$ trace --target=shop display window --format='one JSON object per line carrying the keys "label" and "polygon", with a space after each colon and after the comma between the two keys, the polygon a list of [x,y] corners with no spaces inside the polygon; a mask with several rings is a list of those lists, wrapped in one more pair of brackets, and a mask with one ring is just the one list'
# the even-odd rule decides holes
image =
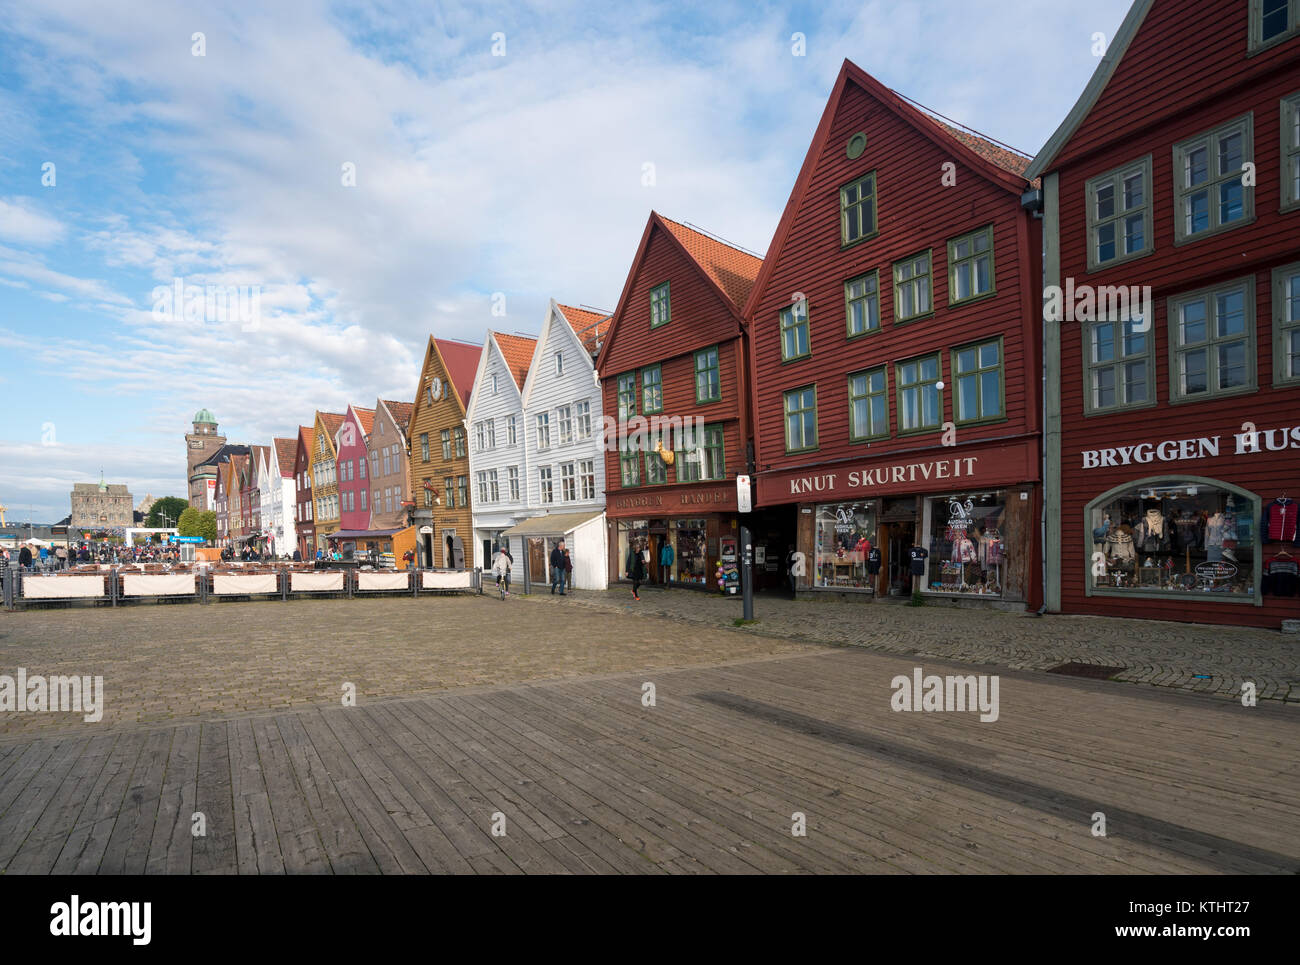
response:
{"label": "shop display window", "polygon": [[874,501],[823,505],[816,508],[816,535],[815,586],[828,588],[871,589],[874,581],[873,564],[877,572],[879,563],[871,563],[871,553],[876,537],[876,506]]}
{"label": "shop display window", "polygon": [[707,521],[703,519],[693,520],[676,520],[672,522],[671,536],[675,553],[674,565],[672,578],[677,582],[705,585],[707,578],[706,570],[707,556]]}
{"label": "shop display window", "polygon": [[1255,572],[1259,562],[1254,529],[1260,503],[1255,497],[1198,481],[1168,479],[1142,485],[1098,499],[1086,511],[1087,577],[1093,590],[1177,595],[1196,594],[1236,600],[1254,600]]}
{"label": "shop display window", "polygon": [[925,530],[928,535],[926,574],[923,586],[925,592],[996,597],[1003,596],[1008,552],[1013,543],[1005,523],[1005,491],[957,494],[927,499]]}

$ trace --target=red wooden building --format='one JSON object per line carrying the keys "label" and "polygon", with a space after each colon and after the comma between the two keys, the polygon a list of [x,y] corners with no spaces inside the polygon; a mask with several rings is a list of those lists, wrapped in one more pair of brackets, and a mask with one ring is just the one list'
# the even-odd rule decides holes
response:
{"label": "red wooden building", "polygon": [[707,234],[651,213],[595,365],[602,383],[606,433],[606,494],[611,580],[623,579],[629,546],[638,545],[650,549],[650,581],[717,589],[716,571],[721,559],[734,549],[739,533],[735,476],[745,470],[749,437],[745,356],[741,310],[760,267],[761,260]]}
{"label": "red wooden building", "polygon": [[[1300,598],[1277,594],[1292,587],[1295,508],[1300,499],[1300,32],[1300,9],[1281,0],[1137,0],[1075,108],[1033,162],[1029,175],[1043,177],[1049,319],[1045,322],[1048,459],[1046,600],[1049,610],[1275,627],[1282,618],[1300,617]],[[1121,286],[1130,294],[1127,307],[1115,297]]]}
{"label": "red wooden building", "polygon": [[295,490],[296,495],[295,518],[297,548],[303,559],[314,559],[316,542],[313,514],[313,482],[311,463],[314,440],[314,426],[300,426],[297,433],[294,466]]}
{"label": "red wooden building", "polygon": [[864,595],[926,593],[1036,607],[1041,581],[1038,557],[1040,474],[1039,316],[1040,224],[1032,209],[1037,199],[1023,173],[1030,159],[931,116],[848,61],[844,62],[745,310],[752,356],[756,499],[755,546],[783,555],[792,535],[805,561],[799,588]]}

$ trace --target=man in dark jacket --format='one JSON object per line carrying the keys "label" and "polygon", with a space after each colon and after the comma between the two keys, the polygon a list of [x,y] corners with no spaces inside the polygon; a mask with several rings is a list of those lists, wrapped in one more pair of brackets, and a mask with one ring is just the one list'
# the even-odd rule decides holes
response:
{"label": "man in dark jacket", "polygon": [[28,545],[23,545],[20,550],[19,555],[19,564],[22,569],[27,570],[31,569],[32,559],[33,559],[31,550]]}
{"label": "man in dark jacket", "polygon": [[551,576],[551,594],[555,593],[557,584],[561,595],[565,595],[565,582],[566,574],[564,548],[564,542],[562,538],[553,549],[549,557]]}

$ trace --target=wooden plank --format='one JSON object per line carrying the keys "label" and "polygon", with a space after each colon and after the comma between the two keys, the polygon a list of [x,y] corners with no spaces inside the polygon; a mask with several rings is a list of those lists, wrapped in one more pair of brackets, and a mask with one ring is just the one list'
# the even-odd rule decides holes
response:
{"label": "wooden plank", "polygon": [[136,763],[145,746],[146,732],[136,731],[120,734],[111,753],[94,786],[87,795],[84,806],[51,870],[55,874],[93,874],[98,870],[119,814]]}
{"label": "wooden plank", "polygon": [[204,722],[201,730],[194,809],[205,816],[205,834],[192,840],[191,869],[194,874],[236,874],[239,869],[237,855],[231,767],[229,723],[222,721]]}
{"label": "wooden plank", "polygon": [[[101,735],[93,738],[67,774],[26,838],[17,849],[4,871],[9,874],[49,874],[86,802],[87,796],[96,784],[115,742],[113,735]],[[0,857],[4,847],[0,846]]]}
{"label": "wooden plank", "polygon": [[251,724],[260,759],[264,765],[264,776],[280,851],[287,873],[328,873],[331,868],[306,801],[297,785],[292,764],[273,718],[256,718]]}
{"label": "wooden plank", "polygon": [[158,812],[145,870],[150,874],[189,874],[192,869],[193,832],[201,727],[198,723],[188,723],[174,729],[164,782],[160,795]]}
{"label": "wooden plank", "polygon": [[101,874],[142,874],[145,869],[154,827],[157,817],[166,763],[172,739],[171,730],[157,730],[149,733],[135,765],[121,808],[105,849],[99,870]]}
{"label": "wooden plank", "polygon": [[273,817],[250,719],[241,719],[230,722],[228,733],[233,804],[233,822],[238,872],[242,874],[284,874],[285,867],[275,830]]}

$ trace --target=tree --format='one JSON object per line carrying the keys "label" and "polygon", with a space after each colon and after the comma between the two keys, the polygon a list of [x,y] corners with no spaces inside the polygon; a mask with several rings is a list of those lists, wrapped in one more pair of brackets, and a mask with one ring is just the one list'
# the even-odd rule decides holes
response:
{"label": "tree", "polygon": [[145,526],[149,528],[164,528],[178,525],[178,519],[189,506],[185,499],[178,497],[162,497],[154,502],[146,518]]}
{"label": "tree", "polygon": [[216,517],[214,511],[201,511],[193,507],[187,507],[180,514],[177,526],[180,536],[187,536],[200,537],[209,541],[214,541],[216,537]]}

